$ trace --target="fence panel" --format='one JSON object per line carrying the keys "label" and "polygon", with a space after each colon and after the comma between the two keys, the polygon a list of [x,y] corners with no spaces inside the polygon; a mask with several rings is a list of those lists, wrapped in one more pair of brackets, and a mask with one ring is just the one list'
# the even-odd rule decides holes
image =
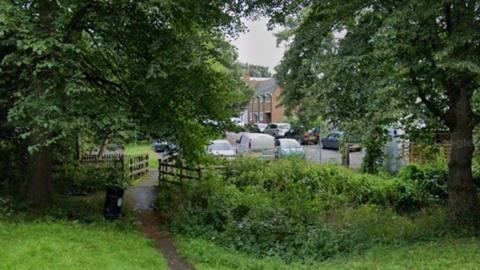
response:
{"label": "fence panel", "polygon": [[167,180],[167,176],[172,176],[181,181],[176,183],[181,183],[184,179],[195,180],[201,180],[202,176],[202,168],[200,167],[194,168],[177,165],[171,163],[163,162],[160,159],[159,164],[159,181],[172,182],[172,181]]}
{"label": "fence panel", "polygon": [[[80,161],[83,164],[87,164],[101,167],[108,166],[120,167],[123,172],[124,176],[129,178],[136,179],[149,173],[149,157],[147,154],[143,155],[134,155],[112,154],[107,154],[102,156],[94,155],[83,155]],[[116,165],[120,163],[120,166]]]}
{"label": "fence panel", "polygon": [[403,159],[407,164],[412,163],[424,164],[430,162],[437,160],[439,154],[443,155],[447,161],[450,159],[451,149],[451,143],[441,143],[430,145],[417,144],[413,143],[409,143],[403,145],[402,153]]}

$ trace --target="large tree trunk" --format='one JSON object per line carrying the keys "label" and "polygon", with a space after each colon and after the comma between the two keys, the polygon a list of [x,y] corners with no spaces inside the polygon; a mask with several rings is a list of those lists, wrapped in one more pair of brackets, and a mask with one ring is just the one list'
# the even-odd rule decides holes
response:
{"label": "large tree trunk", "polygon": [[29,169],[30,175],[27,190],[27,197],[30,203],[32,203],[32,209],[38,209],[46,207],[52,204],[53,200],[52,167],[53,169],[53,157],[52,146],[42,147],[38,152],[31,156]]}
{"label": "large tree trunk", "polygon": [[[52,182],[53,162],[53,151],[52,146],[45,146],[48,136],[48,132],[35,123],[32,129],[32,133],[31,144],[39,147],[39,150],[32,155],[29,160],[29,176],[27,184],[27,199],[32,205],[32,209],[39,209],[50,205],[53,201],[53,186]],[[57,2],[54,0],[43,0],[37,1],[40,25],[39,30],[39,34],[45,38],[51,38],[55,31],[54,26],[54,15],[57,8]],[[36,88],[33,94],[40,98],[45,98],[43,96],[49,80],[53,78],[54,74],[49,70],[44,70],[37,75],[35,87]]]}
{"label": "large tree trunk", "polygon": [[451,154],[449,164],[448,195],[448,205],[451,218],[458,224],[464,224],[474,220],[478,216],[479,212],[478,198],[475,185],[472,180],[472,159],[474,148],[473,137],[474,119],[467,90],[461,88],[457,88],[457,92],[450,105],[450,120],[449,124],[451,139]]}

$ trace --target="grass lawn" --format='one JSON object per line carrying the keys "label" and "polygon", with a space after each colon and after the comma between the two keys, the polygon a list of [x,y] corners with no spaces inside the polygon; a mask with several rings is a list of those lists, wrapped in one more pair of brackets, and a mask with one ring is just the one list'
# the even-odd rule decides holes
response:
{"label": "grass lawn", "polygon": [[150,142],[146,142],[144,141],[142,142],[128,144],[125,149],[125,154],[130,155],[144,154],[148,154],[149,156],[149,160],[150,168],[153,168],[158,169],[158,154],[154,151],[153,150]]}
{"label": "grass lawn", "polygon": [[411,245],[395,248],[384,248],[378,247],[370,250],[360,255],[350,255],[342,256],[320,263],[305,264],[297,263],[287,264],[278,258],[257,259],[247,255],[220,247],[205,240],[193,239],[178,239],[177,242],[182,254],[199,270],[227,270],[231,269],[244,270],[282,270],[293,269],[297,270],[338,269],[396,269],[430,269],[434,270],[443,269],[478,269],[480,262],[480,238],[462,238],[460,239],[448,239]]}
{"label": "grass lawn", "polygon": [[116,270],[121,269],[125,270],[134,269],[168,269],[165,260],[154,248],[151,243],[142,236],[139,232],[114,229],[112,226],[102,225],[86,225],[64,222],[42,221],[13,223],[0,221],[0,270],[13,269],[19,270],[26,269],[98,269],[105,270],[109,269]]}

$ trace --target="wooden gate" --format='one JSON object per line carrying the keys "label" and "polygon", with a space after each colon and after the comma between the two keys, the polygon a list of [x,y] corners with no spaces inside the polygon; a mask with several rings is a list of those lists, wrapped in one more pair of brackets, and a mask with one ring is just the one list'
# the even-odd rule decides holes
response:
{"label": "wooden gate", "polygon": [[[185,179],[196,180],[201,180],[202,176],[202,167],[193,168],[174,164],[166,162],[159,161],[159,181],[167,182],[180,183]],[[170,181],[167,176],[172,176],[181,182]]]}
{"label": "wooden gate", "polygon": [[132,179],[136,179],[145,175],[149,173],[149,157],[147,154],[137,155],[110,154],[100,156],[94,155],[86,155],[81,157],[80,164],[87,164],[102,167],[111,166],[123,171],[123,174],[127,177]]}

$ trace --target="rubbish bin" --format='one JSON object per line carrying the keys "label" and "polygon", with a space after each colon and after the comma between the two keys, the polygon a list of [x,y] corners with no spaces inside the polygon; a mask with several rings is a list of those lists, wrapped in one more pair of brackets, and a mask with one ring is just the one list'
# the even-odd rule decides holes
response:
{"label": "rubbish bin", "polygon": [[123,200],[124,189],[117,187],[109,187],[108,189],[107,187],[104,209],[104,217],[108,220],[113,220],[118,219],[121,215],[121,211]]}

